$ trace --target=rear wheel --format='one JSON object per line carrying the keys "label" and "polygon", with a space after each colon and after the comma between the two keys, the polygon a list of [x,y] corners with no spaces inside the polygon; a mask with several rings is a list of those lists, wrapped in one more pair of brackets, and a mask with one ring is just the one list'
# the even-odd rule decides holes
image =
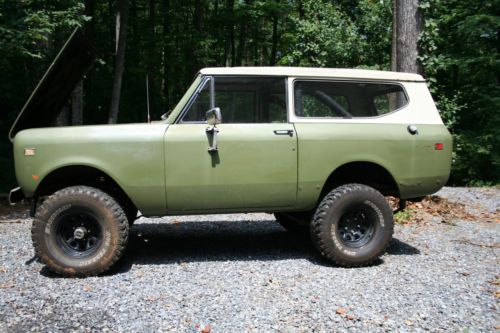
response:
{"label": "rear wheel", "polygon": [[325,258],[337,264],[344,266],[361,266],[370,264],[378,258],[385,250],[393,234],[393,218],[392,211],[382,194],[369,186],[358,184],[347,184],[334,189],[323,199],[318,207],[311,224],[311,237],[314,244]]}
{"label": "rear wheel", "polygon": [[124,251],[128,240],[128,220],[121,206],[109,195],[98,189],[85,186],[73,186],[58,191],[45,200],[36,213],[32,228],[32,238],[36,253],[47,266],[56,273],[68,276],[84,276],[97,275],[106,271],[120,258]]}

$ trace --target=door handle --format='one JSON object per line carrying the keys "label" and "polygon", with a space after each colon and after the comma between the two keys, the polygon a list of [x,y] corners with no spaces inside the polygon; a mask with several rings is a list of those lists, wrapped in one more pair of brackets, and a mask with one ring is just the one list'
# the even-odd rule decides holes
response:
{"label": "door handle", "polygon": [[208,147],[208,151],[209,153],[213,153],[218,151],[217,142],[217,134],[219,131],[219,129],[214,125],[212,125],[207,128],[206,129],[206,133],[212,134],[212,142],[210,146]]}
{"label": "door handle", "polygon": [[287,135],[291,137],[293,136],[293,130],[289,129],[290,130],[275,130],[273,131],[275,135]]}

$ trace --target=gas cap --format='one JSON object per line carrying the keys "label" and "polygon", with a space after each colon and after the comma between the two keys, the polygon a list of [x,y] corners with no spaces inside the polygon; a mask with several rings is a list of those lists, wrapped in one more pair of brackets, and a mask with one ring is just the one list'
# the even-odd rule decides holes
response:
{"label": "gas cap", "polygon": [[408,132],[412,135],[418,134],[418,130],[417,126],[413,125],[409,125],[407,128]]}

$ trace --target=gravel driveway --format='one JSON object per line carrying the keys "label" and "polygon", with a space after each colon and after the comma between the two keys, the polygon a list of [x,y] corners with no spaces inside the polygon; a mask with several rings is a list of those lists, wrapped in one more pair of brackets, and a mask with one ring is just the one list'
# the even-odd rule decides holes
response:
{"label": "gravel driveway", "polygon": [[[233,214],[139,220],[132,228],[129,246],[124,259],[114,271],[105,276],[82,279],[61,278],[51,273],[34,259],[30,238],[30,218],[0,223],[0,332],[50,331],[119,331],[236,332],[253,331],[257,332],[412,331],[490,332],[500,329],[499,306],[500,288],[500,222],[454,220],[445,224],[435,217],[421,224],[397,225],[393,241],[382,259],[372,267],[348,269],[333,266],[321,260],[307,239],[291,235],[283,230],[270,214]],[[451,200],[463,200],[474,213],[488,212],[499,215],[500,189],[479,189],[445,188],[438,194]]]}

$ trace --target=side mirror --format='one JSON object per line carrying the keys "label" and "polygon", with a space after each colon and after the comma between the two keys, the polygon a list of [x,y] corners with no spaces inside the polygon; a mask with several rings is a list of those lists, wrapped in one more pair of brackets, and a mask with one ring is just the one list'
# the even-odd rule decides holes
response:
{"label": "side mirror", "polygon": [[216,107],[212,108],[206,112],[206,116],[207,122],[210,126],[214,126],[220,123],[221,123],[221,113],[220,109],[221,108]]}

